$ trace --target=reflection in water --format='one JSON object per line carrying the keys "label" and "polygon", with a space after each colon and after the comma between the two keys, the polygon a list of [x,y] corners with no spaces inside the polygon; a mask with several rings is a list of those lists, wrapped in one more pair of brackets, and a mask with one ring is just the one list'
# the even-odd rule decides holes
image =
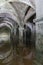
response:
{"label": "reflection in water", "polygon": [[[16,45],[13,51],[12,47],[14,46],[12,46],[13,42],[12,42],[10,37],[10,33],[9,29],[6,28],[6,27],[2,29],[0,29],[0,65],[33,65],[34,53],[34,48],[33,47],[29,48],[30,47],[25,47],[23,43],[21,47],[21,45],[18,45],[16,48]],[[14,50],[14,54],[13,53]],[[21,43],[21,42],[20,41],[20,43]]]}

